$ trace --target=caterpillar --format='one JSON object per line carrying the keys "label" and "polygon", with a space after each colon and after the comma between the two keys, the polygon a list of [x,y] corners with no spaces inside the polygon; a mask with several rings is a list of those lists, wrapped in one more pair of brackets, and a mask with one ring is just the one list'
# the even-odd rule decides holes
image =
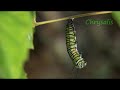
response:
{"label": "caterpillar", "polygon": [[80,69],[86,66],[87,65],[87,61],[86,63],[82,57],[82,54],[79,54],[78,49],[77,51],[77,46],[76,33],[73,21],[73,19],[69,19],[66,26],[66,43],[67,51],[69,55],[72,60],[73,63],[75,67]]}

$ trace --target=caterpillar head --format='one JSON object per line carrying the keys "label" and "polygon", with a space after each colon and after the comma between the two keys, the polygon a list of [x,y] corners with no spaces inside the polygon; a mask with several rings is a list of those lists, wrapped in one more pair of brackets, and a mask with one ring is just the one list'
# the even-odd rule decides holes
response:
{"label": "caterpillar head", "polygon": [[88,63],[83,60],[82,60],[78,62],[76,66],[76,68],[80,68],[78,69],[84,68],[87,64]]}

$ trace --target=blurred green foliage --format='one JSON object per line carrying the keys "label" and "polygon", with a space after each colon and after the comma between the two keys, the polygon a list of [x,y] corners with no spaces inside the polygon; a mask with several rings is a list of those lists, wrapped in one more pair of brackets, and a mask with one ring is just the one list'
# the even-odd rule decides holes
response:
{"label": "blurred green foliage", "polygon": [[32,28],[33,22],[33,14],[32,16],[31,12],[25,11],[1,11],[0,14],[0,78],[26,78],[26,76],[24,70],[24,66],[23,68],[26,58],[27,60],[28,54],[28,52],[29,48],[33,48],[32,42],[33,32]]}
{"label": "blurred green foliage", "polygon": [[119,25],[120,27],[120,11],[113,11],[112,13],[113,17],[117,22]]}

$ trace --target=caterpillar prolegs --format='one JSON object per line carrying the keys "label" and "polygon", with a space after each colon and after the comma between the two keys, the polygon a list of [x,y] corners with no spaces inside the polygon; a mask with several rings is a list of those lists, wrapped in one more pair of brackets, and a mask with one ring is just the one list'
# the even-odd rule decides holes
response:
{"label": "caterpillar prolegs", "polygon": [[82,57],[82,54],[79,54],[78,50],[77,49],[76,33],[73,21],[73,19],[69,19],[67,24],[66,27],[66,43],[67,51],[69,55],[72,60],[72,61],[76,68],[80,68],[80,69],[86,66],[87,65],[87,61],[86,63]]}

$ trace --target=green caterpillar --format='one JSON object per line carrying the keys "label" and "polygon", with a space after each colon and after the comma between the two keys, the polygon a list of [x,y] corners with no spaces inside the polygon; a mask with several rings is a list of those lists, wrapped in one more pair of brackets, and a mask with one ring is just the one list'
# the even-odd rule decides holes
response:
{"label": "green caterpillar", "polygon": [[77,49],[76,33],[73,21],[73,19],[69,19],[67,24],[66,27],[66,43],[67,51],[69,55],[72,60],[72,61],[76,68],[80,68],[80,69],[86,66],[87,64],[88,63],[84,61],[84,58],[83,60],[81,53],[80,55]]}

